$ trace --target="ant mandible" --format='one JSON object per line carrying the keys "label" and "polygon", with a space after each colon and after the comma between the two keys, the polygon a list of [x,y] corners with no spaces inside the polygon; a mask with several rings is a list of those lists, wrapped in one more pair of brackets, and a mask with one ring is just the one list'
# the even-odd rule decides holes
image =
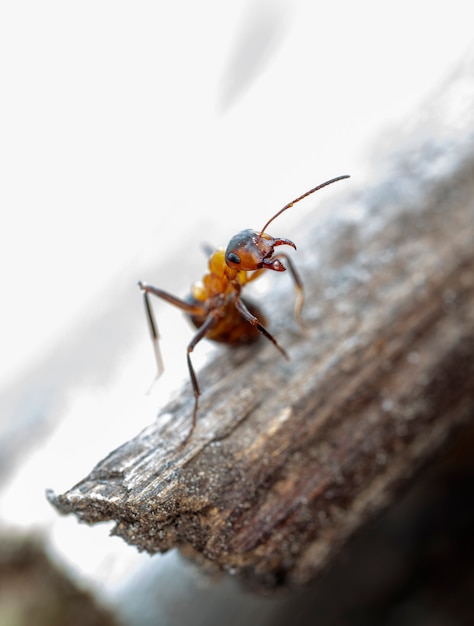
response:
{"label": "ant mandible", "polygon": [[[271,341],[285,358],[289,358],[286,352],[268,330],[265,326],[266,320],[258,307],[241,297],[242,288],[259,277],[264,270],[268,269],[280,272],[288,268],[294,282],[296,291],[296,300],[294,314],[299,325],[303,326],[301,315],[304,297],[302,281],[288,255],[280,252],[274,255],[274,248],[281,245],[288,245],[295,249],[295,244],[288,239],[271,237],[265,231],[272,221],[296,203],[326,186],[349,177],[348,175],[342,175],[324,182],[303,194],[287,204],[268,220],[260,231],[246,229],[232,237],[226,249],[221,248],[211,253],[208,263],[209,272],[203,276],[202,281],[194,283],[191,289],[191,295],[186,299],[181,299],[163,290],[142,282],[137,283],[144,296],[145,310],[154,349],[159,377],[164,370],[159,345],[159,335],[148,294],[156,296],[184,311],[198,330],[187,347],[187,364],[195,398],[191,429],[182,445],[188,441],[196,427],[200,389],[197,377],[191,361],[191,354],[201,339],[205,338],[235,346],[253,342],[262,334]],[[284,259],[287,267],[283,265],[280,259]]]}

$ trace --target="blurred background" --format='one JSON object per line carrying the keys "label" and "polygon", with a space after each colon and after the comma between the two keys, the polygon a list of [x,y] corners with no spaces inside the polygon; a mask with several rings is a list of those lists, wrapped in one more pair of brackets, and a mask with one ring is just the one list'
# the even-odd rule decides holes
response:
{"label": "blurred background", "polygon": [[[3,301],[0,332],[0,528],[5,536],[12,532],[41,535],[49,551],[79,582],[117,609],[129,581],[152,566],[173,582],[176,598],[183,593],[199,595],[199,585],[175,554],[151,558],[107,535],[111,527],[87,528],[68,518],[60,518],[44,498],[47,487],[61,493],[87,474],[96,462],[155,418],[158,409],[187,376],[184,350],[190,336],[181,314],[164,303],[157,304],[166,372],[149,395],[155,367],[136,281],[143,280],[181,296],[206,270],[201,244],[225,245],[232,234],[244,228],[257,228],[292,198],[332,176],[351,173],[350,184],[362,189],[384,174],[371,157],[376,147],[391,152],[388,137],[409,135],[412,118],[422,116],[459,64],[472,57],[472,5],[466,0],[407,2],[278,0],[184,2],[3,2],[0,8],[0,205],[2,213],[0,260]],[[291,238],[291,224],[305,219],[312,207],[300,205],[281,219],[283,235]],[[195,356],[197,368],[212,348],[201,344]]]}

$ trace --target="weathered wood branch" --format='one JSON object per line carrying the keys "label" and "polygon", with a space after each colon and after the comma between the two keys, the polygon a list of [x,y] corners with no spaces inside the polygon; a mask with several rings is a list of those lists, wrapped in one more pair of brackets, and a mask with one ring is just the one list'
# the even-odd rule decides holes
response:
{"label": "weathered wood branch", "polygon": [[344,541],[393,498],[397,487],[445,443],[452,433],[474,415],[474,159],[463,141],[454,146],[422,140],[395,163],[384,181],[357,196],[339,195],[330,219],[306,229],[303,237],[291,232],[299,248],[298,264],[305,281],[307,334],[300,334],[291,317],[290,283],[282,281],[264,300],[274,334],[292,355],[287,363],[263,340],[258,348],[222,351],[199,375],[203,393],[196,432],[186,447],[178,447],[189,429],[193,400],[189,385],[180,397],[165,408],[154,423],[101,461],[84,480],[62,495],[48,494],[56,509],[90,523],[115,520],[115,534],[150,554],[179,546],[186,554],[264,585],[305,583],[335,555]]}

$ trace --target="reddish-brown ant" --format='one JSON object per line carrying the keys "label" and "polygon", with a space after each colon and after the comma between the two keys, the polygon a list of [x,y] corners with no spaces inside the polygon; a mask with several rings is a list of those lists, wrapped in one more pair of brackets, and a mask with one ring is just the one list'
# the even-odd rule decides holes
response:
{"label": "reddish-brown ant", "polygon": [[[163,372],[163,366],[158,342],[159,335],[149,299],[149,294],[159,297],[187,313],[191,321],[198,330],[187,347],[187,363],[195,399],[191,428],[183,444],[190,439],[196,425],[200,390],[196,374],[191,361],[191,354],[199,341],[205,337],[214,341],[226,343],[234,346],[253,342],[262,334],[274,344],[284,357],[288,358],[287,353],[265,327],[265,319],[258,307],[241,297],[242,287],[259,277],[264,270],[268,269],[280,272],[289,269],[296,287],[295,319],[302,325],[301,314],[304,296],[302,282],[290,258],[284,253],[277,253],[274,257],[274,248],[281,245],[288,245],[296,249],[295,243],[287,239],[272,237],[264,231],[275,218],[301,200],[322,188],[350,176],[344,175],[327,181],[313,188],[286,205],[270,218],[260,231],[244,230],[232,237],[226,249],[219,249],[210,254],[208,265],[209,271],[200,282],[195,283],[191,289],[191,294],[185,301],[165,291],[142,282],[137,283],[144,295],[145,309],[158,367],[158,376]],[[282,264],[280,259],[284,259],[287,267]]]}

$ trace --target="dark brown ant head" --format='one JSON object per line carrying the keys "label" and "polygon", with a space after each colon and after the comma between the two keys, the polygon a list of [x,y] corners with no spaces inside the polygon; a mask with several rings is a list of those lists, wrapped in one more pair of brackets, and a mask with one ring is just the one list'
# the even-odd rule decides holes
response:
{"label": "dark brown ant head", "polygon": [[225,253],[225,261],[227,266],[235,270],[251,271],[263,268],[271,269],[277,271],[283,271],[286,269],[278,259],[272,258],[274,253],[274,247],[281,245],[289,245],[295,249],[297,248],[293,242],[287,239],[278,238],[276,239],[265,233],[266,229],[273,220],[296,203],[318,190],[337,181],[350,177],[346,175],[343,175],[327,181],[310,190],[286,205],[268,220],[260,232],[249,229],[241,231],[230,240]]}
{"label": "dark brown ant head", "polygon": [[227,247],[225,254],[225,262],[231,269],[250,271],[262,268],[265,268],[277,271],[283,271],[286,269],[278,259],[272,258],[275,246],[284,245],[289,245],[295,249],[296,247],[294,243],[288,239],[274,238],[263,232],[259,233],[249,229],[240,232],[231,239]]}

